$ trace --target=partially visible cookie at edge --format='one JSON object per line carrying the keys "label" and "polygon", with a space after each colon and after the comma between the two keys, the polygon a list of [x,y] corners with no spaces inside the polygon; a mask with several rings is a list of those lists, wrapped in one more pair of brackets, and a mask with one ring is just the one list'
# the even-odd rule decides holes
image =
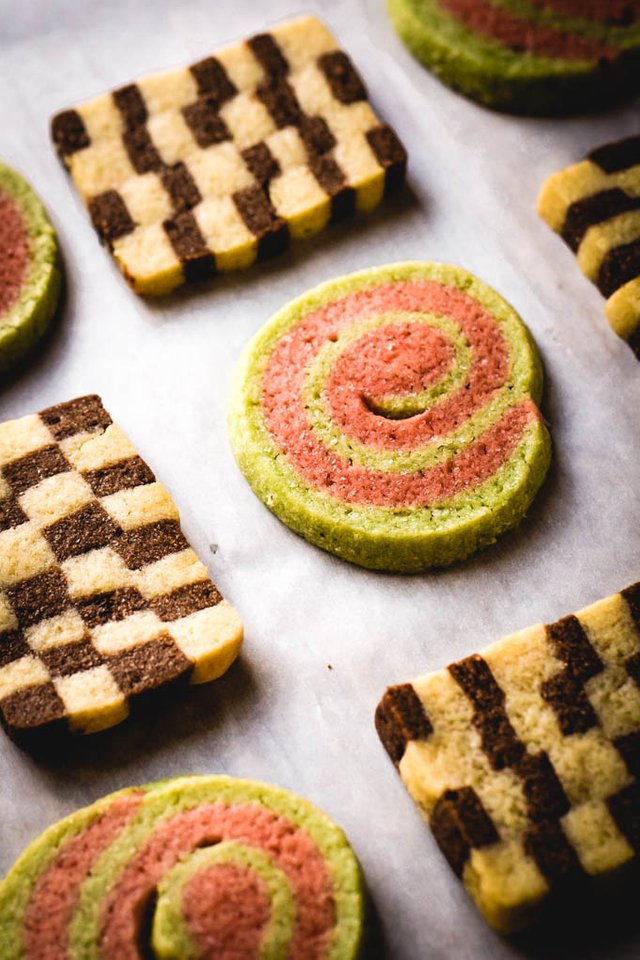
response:
{"label": "partially visible cookie at edge", "polygon": [[0,718],[10,736],[27,746],[54,732],[96,733],[126,718],[130,702],[171,683],[204,683],[223,674],[238,654],[243,630],[237,611],[221,596],[181,530],[178,511],[168,492],[109,415],[98,396],[85,396],[0,425]]}
{"label": "partially visible cookie at edge", "polygon": [[578,887],[585,879],[610,874],[636,858],[640,845],[640,586],[636,584],[554,623],[527,628],[442,670],[387,689],[376,711],[376,728],[404,783],[430,825],[438,845],[487,921],[502,933],[518,930],[537,917],[551,893]]}
{"label": "partially visible cookie at edge", "polygon": [[61,271],[58,244],[55,231],[42,204],[28,183],[12,168],[0,162],[0,374],[9,370],[30,351],[45,332],[56,310],[61,288]]}
{"label": "partially visible cookie at edge", "polygon": [[640,88],[640,21],[637,4],[583,0],[535,0],[526,4],[513,0],[387,0],[388,9],[397,32],[412,53],[446,84],[488,107],[516,113],[556,115],[581,110],[592,110],[630,96]]}
{"label": "partially visible cookie at edge", "polygon": [[599,289],[606,298],[605,312],[613,330],[628,343],[636,357],[640,360],[640,134],[593,149],[584,160],[551,175],[543,184],[538,200],[538,213],[553,230],[559,233],[576,256],[581,270]]}

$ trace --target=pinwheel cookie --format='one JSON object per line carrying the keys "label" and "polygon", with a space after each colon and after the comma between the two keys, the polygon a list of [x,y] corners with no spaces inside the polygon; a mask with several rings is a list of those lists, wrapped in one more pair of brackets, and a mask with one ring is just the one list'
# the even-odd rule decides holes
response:
{"label": "pinwheel cookie", "polygon": [[5,371],[25,355],[44,333],[55,311],[60,293],[61,277],[56,236],[54,230],[40,201],[24,179],[8,166],[0,163],[0,373]]}
{"label": "pinwheel cookie", "polygon": [[627,342],[640,360],[640,135],[594,149],[586,159],[549,177],[543,186],[538,201],[538,213],[565,241],[574,252],[585,275],[596,284],[607,299],[606,315],[614,331]]}
{"label": "pinwheel cookie", "polygon": [[634,859],[640,845],[640,583],[550,625],[527,628],[443,670],[388,689],[376,712],[377,730],[406,786],[430,824],[437,843],[488,921],[506,933],[527,923],[550,892],[611,871]]}
{"label": "pinwheel cookie", "polygon": [[470,97],[493,108],[516,112],[558,114],[577,109],[592,109],[611,100],[627,96],[640,87],[640,5],[631,0],[464,0],[386,0],[397,31],[410,50],[446,83]]}
{"label": "pinwheel cookie", "polygon": [[529,334],[513,309],[497,294],[461,268],[428,263],[406,263],[366,270],[322,285],[286,306],[259,331],[246,349],[236,372],[230,403],[229,428],[236,459],[257,495],[286,524],[315,544],[365,567],[407,571],[451,563],[487,544],[522,517],[544,477],[550,458],[550,440],[536,404],[543,384],[540,363]]}
{"label": "pinwheel cookie", "polygon": [[38,414],[0,424],[0,718],[11,735],[24,742],[60,727],[87,734],[116,724],[128,714],[128,702],[169,683],[187,680],[195,684],[219,677],[236,658],[243,630],[235,610],[222,598],[181,531],[178,512],[170,496],[107,413],[98,397],[88,396],[43,410]]}
{"label": "pinwheel cookie", "polygon": [[362,80],[327,28],[311,16],[278,25],[268,32],[222,49],[187,68],[150,76],[54,117],[51,135],[89,210],[94,227],[135,289],[142,294],[164,294],[183,282],[210,276],[216,272],[247,267],[255,260],[279,253],[293,240],[318,232],[331,220],[375,207],[385,192],[397,188],[404,179],[407,155],[392,129],[379,121],[368,102]]}
{"label": "pinwheel cookie", "polygon": [[167,960],[239,960],[289,958],[293,960],[354,960],[359,952],[362,929],[363,899],[360,868],[343,832],[320,810],[289,792],[263,784],[223,777],[204,776],[175,779],[113,794],[57,823],[31,844],[0,885],[0,939],[6,960],[64,957],[69,959],[93,957],[116,960],[142,955]]}

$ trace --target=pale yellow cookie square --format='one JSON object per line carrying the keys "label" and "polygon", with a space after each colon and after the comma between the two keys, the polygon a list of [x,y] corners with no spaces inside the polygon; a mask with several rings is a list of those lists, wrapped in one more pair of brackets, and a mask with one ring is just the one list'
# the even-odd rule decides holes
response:
{"label": "pale yellow cookie square", "polygon": [[89,484],[77,473],[71,471],[54,475],[43,480],[23,493],[19,499],[21,508],[36,526],[43,527],[59,520],[85,505],[95,498]]}
{"label": "pale yellow cookie square", "polygon": [[69,725],[72,730],[84,733],[93,733],[109,727],[119,722],[127,716],[128,708],[123,694],[106,665],[102,665],[70,676],[58,678],[53,681],[57,692],[61,699],[67,712]]}

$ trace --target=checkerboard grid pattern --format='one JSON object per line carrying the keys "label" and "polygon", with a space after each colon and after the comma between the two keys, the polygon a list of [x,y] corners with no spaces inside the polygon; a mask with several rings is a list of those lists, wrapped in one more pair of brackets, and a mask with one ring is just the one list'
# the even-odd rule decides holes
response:
{"label": "checkerboard grid pattern", "polygon": [[0,714],[10,733],[63,721],[85,733],[112,725],[127,716],[129,698],[181,677],[199,683],[221,674],[235,657],[241,638],[241,625],[233,608],[223,600],[181,532],[178,512],[169,495],[95,397],[85,397],[0,426]]}
{"label": "checkerboard grid pattern", "polygon": [[636,356],[640,359],[640,136],[636,135],[595,149],[583,160],[551,175],[543,185],[538,201],[538,211],[551,228],[560,234],[576,256],[581,270],[600,290],[607,299],[605,311],[613,330],[628,343]]}
{"label": "checkerboard grid pattern", "polygon": [[108,243],[124,273],[140,293],[165,293],[184,280],[196,280],[222,270],[247,267],[254,259],[280,253],[293,238],[309,235],[357,209],[370,210],[405,178],[406,152],[389,126],[380,123],[366,99],[366,91],[357,73],[328,30],[314,17],[305,17],[228,47],[186,69],[156,74],[58,115],[53,121],[52,136],[89,210],[98,233]]}
{"label": "checkerboard grid pattern", "polygon": [[505,918],[492,915],[493,906],[483,899],[483,886],[517,906],[540,899],[556,884],[583,873],[594,875],[618,868],[640,852],[640,585],[635,585],[549,627],[534,627],[504,639],[480,655],[387,691],[375,716],[378,731],[409,792],[419,804],[443,852],[490,920],[501,927]]}

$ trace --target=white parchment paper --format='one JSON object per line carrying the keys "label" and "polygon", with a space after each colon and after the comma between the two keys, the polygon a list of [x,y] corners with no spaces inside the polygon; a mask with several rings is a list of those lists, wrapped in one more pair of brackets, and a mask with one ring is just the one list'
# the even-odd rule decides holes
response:
{"label": "white parchment paper", "polygon": [[[387,21],[382,0],[180,0],[0,0],[0,155],[33,182],[56,223],[66,264],[67,292],[61,319],[43,347],[17,378],[0,386],[0,419],[15,418],[87,392],[96,392],[170,491],[182,512],[184,528],[224,594],[239,608],[247,628],[242,657],[225,678],[163,708],[158,716],[128,722],[99,737],[71,746],[65,758],[34,759],[0,738],[0,871],[6,870],[26,844],[54,820],[120,786],[190,772],[220,772],[277,783],[307,796],[345,827],[364,869],[379,927],[380,954],[399,960],[504,960],[515,957],[626,960],[640,957],[640,925],[625,904],[608,905],[609,925],[597,914],[567,928],[504,941],[488,930],[444,861],[376,737],[372,713],[386,686],[439,667],[529,623],[553,620],[640,578],[638,542],[640,365],[603,319],[603,298],[579,271],[573,255],[533,212],[542,179],[602,142],[637,132],[638,102],[589,118],[534,120],[492,114],[446,89],[406,53]],[[512,302],[534,334],[546,366],[545,414],[551,424],[555,453],[551,473],[522,527],[462,566],[417,576],[378,575],[347,565],[296,538],[257,501],[236,468],[226,439],[225,410],[229,377],[243,344],[274,310],[319,281],[372,265],[416,257],[453,262],[472,270]],[[307,10],[323,16],[360,68],[378,113],[394,125],[410,151],[410,189],[371,216],[337,226],[273,261],[155,304],[135,298],[98,242],[74,189],[50,146],[47,124],[52,113],[142,74],[199,59],[220,44]]]}

